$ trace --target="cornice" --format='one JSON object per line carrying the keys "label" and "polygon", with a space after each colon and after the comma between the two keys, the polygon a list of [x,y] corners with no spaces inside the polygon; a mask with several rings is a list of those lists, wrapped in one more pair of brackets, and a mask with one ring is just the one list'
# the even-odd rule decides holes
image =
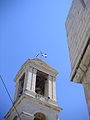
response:
{"label": "cornice", "polygon": [[28,59],[21,67],[15,78],[15,80],[17,80],[19,76],[23,73],[23,70],[24,72],[26,68],[27,69],[29,67],[35,68],[35,69],[43,71],[48,74],[48,73],[54,76],[55,76],[59,73],[57,71],[48,65],[48,64],[37,58],[35,59]]}
{"label": "cornice", "polygon": [[35,103],[41,104],[47,107],[52,108],[55,110],[59,111],[60,113],[61,111],[63,109],[54,104],[49,103],[45,101],[45,102],[41,100],[35,98],[27,94],[23,94],[23,96],[25,99],[29,98],[27,99],[31,99],[29,100]]}
{"label": "cornice", "polygon": [[[36,103],[41,104],[45,106],[53,109],[58,111],[59,112],[63,111],[61,110],[63,109],[53,104],[50,104],[50,103],[39,100],[27,94],[22,94],[22,96],[13,104],[15,105],[11,107],[9,111],[5,116],[5,118],[9,118],[8,117],[14,110],[14,106],[17,107],[21,102],[22,101],[26,99],[30,99],[30,101]],[[19,112],[19,114],[20,114],[20,113]]]}
{"label": "cornice", "polygon": [[90,65],[90,39],[83,55],[80,60],[77,66],[72,72],[70,77],[71,81],[72,81],[80,83],[84,82],[83,81],[83,77],[86,73],[87,70]]}

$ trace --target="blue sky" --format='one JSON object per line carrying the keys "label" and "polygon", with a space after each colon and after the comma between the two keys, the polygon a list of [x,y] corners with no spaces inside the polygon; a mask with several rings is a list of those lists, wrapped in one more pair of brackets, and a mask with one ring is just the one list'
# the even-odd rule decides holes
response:
{"label": "blue sky", "polygon": [[[40,51],[44,52],[48,54],[48,56],[46,59],[42,58],[47,63],[58,71],[59,75],[57,77],[57,95],[58,105],[63,108],[63,110],[60,114],[60,120],[89,120],[86,102],[83,88],[81,84],[72,83],[70,80],[70,71],[71,71],[69,55],[67,40],[66,36],[65,23],[71,4],[72,0],[7,0],[0,0],[0,73],[2,76],[12,98],[13,100],[15,87],[14,80],[14,78],[23,63],[29,58],[35,58],[36,53]],[[5,115],[9,110],[12,104],[7,94],[6,93],[2,83],[0,79],[0,120],[3,120]]]}

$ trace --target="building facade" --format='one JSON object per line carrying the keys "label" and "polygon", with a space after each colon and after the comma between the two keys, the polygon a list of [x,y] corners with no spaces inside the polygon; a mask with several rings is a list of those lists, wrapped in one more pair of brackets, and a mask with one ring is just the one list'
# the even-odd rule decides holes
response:
{"label": "building facade", "polygon": [[75,82],[80,83],[83,85],[84,90],[87,103],[89,115],[90,115],[90,0],[73,0],[72,3],[68,16],[66,21],[66,25],[67,37],[69,50],[71,65],[71,73],[70,77],[71,81]]}
{"label": "building facade", "polygon": [[[28,59],[22,66],[15,78],[15,89],[14,102],[14,106],[11,107],[11,108],[5,117],[6,120],[59,120],[59,113],[61,110],[62,109],[58,107],[56,99],[56,79],[57,71],[52,68],[40,59],[36,58],[37,59]],[[17,112],[15,111],[17,110]],[[18,114],[16,113],[18,112]],[[16,110],[15,109],[16,107]]]}

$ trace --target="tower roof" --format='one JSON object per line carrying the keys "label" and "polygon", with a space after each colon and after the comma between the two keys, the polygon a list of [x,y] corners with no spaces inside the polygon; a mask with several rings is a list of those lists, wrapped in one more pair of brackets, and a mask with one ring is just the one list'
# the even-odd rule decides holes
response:
{"label": "tower roof", "polygon": [[55,69],[50,66],[45,62],[40,59],[36,58],[34,59],[28,59],[21,67],[15,78],[16,81],[17,79],[22,72],[23,74],[23,70],[24,72],[27,67],[32,67],[38,70],[45,72],[47,75],[48,73],[54,76],[56,76],[58,73]]}

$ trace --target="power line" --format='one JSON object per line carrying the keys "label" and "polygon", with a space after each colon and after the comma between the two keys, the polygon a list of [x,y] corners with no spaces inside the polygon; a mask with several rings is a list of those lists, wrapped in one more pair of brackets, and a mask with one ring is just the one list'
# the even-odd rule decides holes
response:
{"label": "power line", "polygon": [[15,106],[11,97],[7,88],[1,75],[0,74],[0,78],[3,84],[6,91],[8,95],[10,100],[11,100],[13,106],[20,120],[21,120],[20,116]]}

